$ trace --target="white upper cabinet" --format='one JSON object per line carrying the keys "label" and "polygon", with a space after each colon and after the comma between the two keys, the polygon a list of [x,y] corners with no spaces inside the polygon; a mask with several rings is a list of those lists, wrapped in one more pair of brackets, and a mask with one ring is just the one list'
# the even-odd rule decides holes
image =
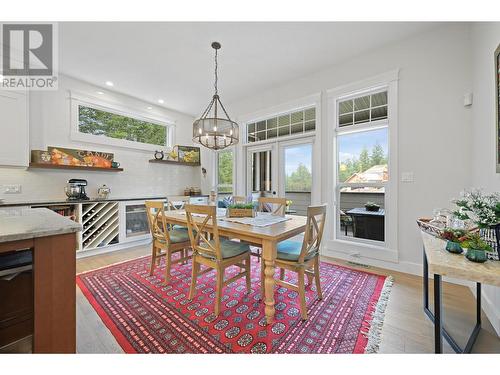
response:
{"label": "white upper cabinet", "polygon": [[0,166],[28,166],[29,162],[29,128],[28,97],[26,93],[0,90]]}

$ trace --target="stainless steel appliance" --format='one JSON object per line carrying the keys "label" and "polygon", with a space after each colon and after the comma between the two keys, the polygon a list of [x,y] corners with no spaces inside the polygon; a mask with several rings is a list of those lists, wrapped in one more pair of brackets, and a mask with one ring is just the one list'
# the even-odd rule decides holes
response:
{"label": "stainless steel appliance", "polygon": [[89,200],[89,198],[86,194],[85,190],[85,186],[87,186],[87,180],[83,179],[69,179],[65,188],[65,192],[68,198],[68,200]]}

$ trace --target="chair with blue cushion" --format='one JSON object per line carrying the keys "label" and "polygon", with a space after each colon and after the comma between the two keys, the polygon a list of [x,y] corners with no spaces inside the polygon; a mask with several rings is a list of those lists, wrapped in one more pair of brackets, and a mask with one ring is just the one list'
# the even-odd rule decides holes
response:
{"label": "chair with blue cushion", "polygon": [[[191,244],[187,230],[179,229],[171,226],[166,222],[164,213],[165,211],[165,202],[161,201],[146,201],[145,203],[148,222],[151,233],[153,237],[152,248],[152,253],[150,275],[153,275],[155,267],[159,264],[161,257],[165,256],[166,261],[165,278],[165,283],[168,284],[170,280],[170,273],[172,264],[183,262],[187,262],[190,257],[188,253]],[[181,253],[177,259],[173,260],[172,255],[176,253]]]}
{"label": "chair with blue cushion", "polygon": [[[186,212],[189,236],[191,241],[191,246],[193,250],[192,265],[192,277],[189,295],[190,301],[194,296],[197,278],[203,274],[215,270],[216,272],[216,288],[215,315],[219,315],[222,293],[222,288],[226,285],[233,282],[242,277],[246,277],[246,283],[247,291],[251,292],[251,275],[250,248],[248,244],[243,243],[220,238],[217,223],[216,206],[194,205],[186,205]],[[224,274],[227,267],[236,266],[240,268],[240,272],[231,278],[224,280]],[[203,265],[207,268],[201,271],[201,265]],[[208,231],[212,234],[211,239],[207,234]]]}
{"label": "chair with blue cushion", "polygon": [[[311,283],[312,277],[314,277],[318,299],[322,300],[322,294],[320,282],[319,257],[319,253],[324,227],[326,215],[326,205],[319,206],[310,206],[307,210],[307,219],[303,242],[289,240],[280,242],[277,246],[277,255],[275,265],[280,268],[280,279],[275,281],[277,284],[298,292],[300,301],[301,316],[303,320],[307,320],[307,308],[305,298],[305,277],[310,277],[309,285]],[[292,284],[284,280],[284,271],[287,270],[298,273],[298,285]],[[264,280],[264,266],[262,261],[261,274],[261,280]],[[264,285],[261,281],[261,294],[264,295]]]}

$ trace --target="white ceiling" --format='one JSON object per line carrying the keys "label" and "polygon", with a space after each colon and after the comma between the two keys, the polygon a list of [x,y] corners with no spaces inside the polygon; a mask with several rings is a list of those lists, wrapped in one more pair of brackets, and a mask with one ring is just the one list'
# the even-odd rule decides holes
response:
{"label": "white ceiling", "polygon": [[212,41],[219,41],[222,45],[219,56],[219,93],[230,114],[232,109],[227,104],[258,93],[269,88],[326,68],[348,58],[430,29],[439,24],[433,23],[263,23],[59,23],[59,34],[60,72],[103,87],[106,80],[115,83],[114,90],[157,104],[158,97],[164,99],[163,106],[195,116],[200,114],[208,103],[213,93],[213,51],[210,46]]}

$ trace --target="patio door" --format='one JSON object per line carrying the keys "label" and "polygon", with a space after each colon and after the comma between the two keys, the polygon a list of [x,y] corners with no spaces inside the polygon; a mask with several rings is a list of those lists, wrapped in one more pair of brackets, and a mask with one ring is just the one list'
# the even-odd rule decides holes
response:
{"label": "patio door", "polygon": [[256,196],[272,196],[278,194],[278,178],[277,167],[278,163],[275,144],[268,144],[263,146],[253,147],[249,147],[247,150],[247,192],[255,195]]}

